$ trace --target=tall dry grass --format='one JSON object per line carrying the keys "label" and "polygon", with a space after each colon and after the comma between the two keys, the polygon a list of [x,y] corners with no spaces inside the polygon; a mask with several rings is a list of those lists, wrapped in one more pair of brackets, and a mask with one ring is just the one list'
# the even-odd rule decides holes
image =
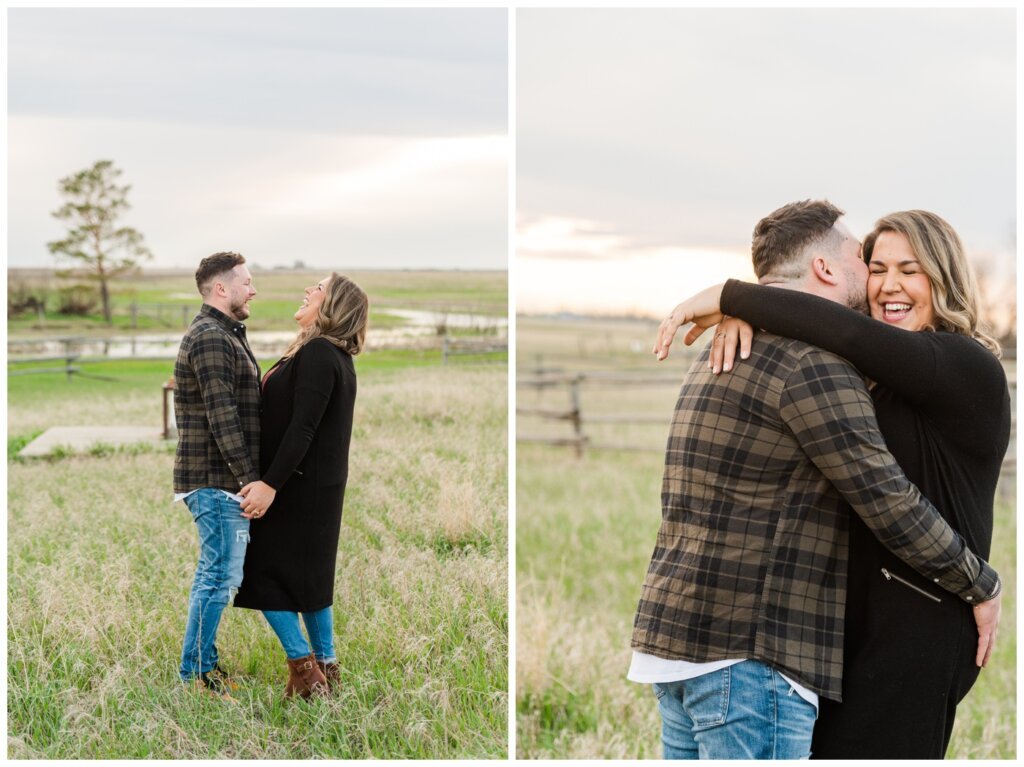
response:
{"label": "tall dry grass", "polygon": [[[361,373],[334,599],[336,649],[342,670],[343,692],[332,700],[284,703],[281,699],[286,674],[284,654],[259,612],[227,608],[218,636],[221,659],[241,680],[237,707],[201,696],[179,684],[177,670],[189,589],[198,551],[194,527],[184,505],[171,503],[171,453],[146,453],[8,462],[8,753],[13,758],[495,758],[507,752],[507,581],[506,376],[504,366],[424,368]],[[76,403],[73,398],[45,413],[19,413],[17,424],[32,429],[56,416],[76,425],[128,421],[141,405],[136,399]]]}

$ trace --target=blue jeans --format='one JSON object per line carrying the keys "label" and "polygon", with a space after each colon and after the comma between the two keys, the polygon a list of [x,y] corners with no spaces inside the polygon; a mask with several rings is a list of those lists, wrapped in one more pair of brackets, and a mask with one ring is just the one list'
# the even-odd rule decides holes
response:
{"label": "blue jeans", "polygon": [[198,533],[200,547],[199,558],[190,594],[188,614],[181,660],[180,676],[185,681],[214,668],[219,660],[215,640],[222,613],[233,593],[242,583],[244,557],[249,538],[249,520],[242,517],[239,504],[226,496],[223,491],[213,488],[201,488],[184,499],[194,519]]}
{"label": "blue jeans", "polygon": [[265,618],[279,638],[288,658],[292,660],[307,657],[313,652],[319,662],[336,662],[333,641],[333,618],[332,607],[328,606],[316,612],[303,612],[301,615],[309,636],[309,643],[302,634],[299,622],[300,613],[285,611],[262,611]]}
{"label": "blue jeans", "polygon": [[809,759],[813,728],[817,715],[816,708],[798,695],[777,670],[758,662],[749,660],[691,679],[653,685],[662,719],[662,737],[665,759]]}

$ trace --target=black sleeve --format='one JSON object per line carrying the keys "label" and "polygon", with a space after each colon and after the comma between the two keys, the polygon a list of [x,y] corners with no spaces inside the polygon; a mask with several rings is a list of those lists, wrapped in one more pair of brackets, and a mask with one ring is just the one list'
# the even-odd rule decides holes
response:
{"label": "black sleeve", "polygon": [[337,356],[327,341],[315,340],[310,342],[299,352],[296,361],[295,384],[292,417],[274,457],[270,467],[262,479],[273,488],[279,489],[292,474],[302,461],[316,432],[336,384]]}
{"label": "black sleeve", "polygon": [[878,426],[872,401],[856,371],[835,356],[809,349],[787,380],[780,399],[780,416],[806,455],[851,506],[875,536],[889,550],[936,584],[970,602],[984,601],[999,592],[999,577],[993,569],[969,549],[964,540],[909,480],[886,447]]}
{"label": "black sleeve", "polygon": [[1000,398],[1005,387],[1005,376],[997,359],[979,343],[966,336],[948,333],[910,331],[891,326],[830,300],[798,291],[728,280],[722,292],[720,306],[723,313],[737,317],[774,334],[807,342],[845,358],[866,376],[898,394],[921,411],[938,413],[962,407],[964,403]]}

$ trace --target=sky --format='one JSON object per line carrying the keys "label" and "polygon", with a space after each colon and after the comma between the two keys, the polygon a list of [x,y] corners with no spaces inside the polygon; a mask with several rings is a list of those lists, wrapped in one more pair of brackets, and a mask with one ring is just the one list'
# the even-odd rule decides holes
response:
{"label": "sky", "polygon": [[505,9],[14,9],[8,9],[8,259],[11,266],[54,265],[45,243],[63,236],[64,225],[49,214],[62,204],[56,182],[103,159],[112,159],[131,188],[123,224],[141,230],[157,268],[193,268],[200,258],[218,250],[237,250],[258,267],[289,266],[298,261],[325,268],[506,268],[508,243],[507,16]]}
{"label": "sky", "polygon": [[517,310],[528,312],[569,311],[664,316],[681,298],[731,276],[754,279],[749,264],[750,235],[757,220],[781,205],[798,199],[827,198],[847,212],[846,222],[861,238],[879,217],[891,211],[921,208],[939,213],[958,230],[978,270],[1013,291],[1016,222],[1016,23],[1013,9],[757,9],[557,10],[531,9],[517,14]]}

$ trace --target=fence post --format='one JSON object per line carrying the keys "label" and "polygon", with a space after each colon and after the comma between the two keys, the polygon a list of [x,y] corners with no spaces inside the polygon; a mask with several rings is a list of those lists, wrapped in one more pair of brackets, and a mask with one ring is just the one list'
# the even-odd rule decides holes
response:
{"label": "fence post", "polygon": [[189,305],[182,305],[182,318],[183,328],[188,329],[189,325]]}
{"label": "fence post", "polygon": [[446,364],[449,352],[449,340],[447,335],[442,338],[442,365]]}
{"label": "fence post", "polygon": [[576,442],[576,458],[583,458],[583,439],[579,388],[582,380],[582,376],[578,376],[570,383],[571,413],[571,420],[573,425]]}
{"label": "fence post", "polygon": [[131,327],[134,331],[137,329],[138,311],[138,307],[137,302],[133,301],[130,307],[131,317]]}

